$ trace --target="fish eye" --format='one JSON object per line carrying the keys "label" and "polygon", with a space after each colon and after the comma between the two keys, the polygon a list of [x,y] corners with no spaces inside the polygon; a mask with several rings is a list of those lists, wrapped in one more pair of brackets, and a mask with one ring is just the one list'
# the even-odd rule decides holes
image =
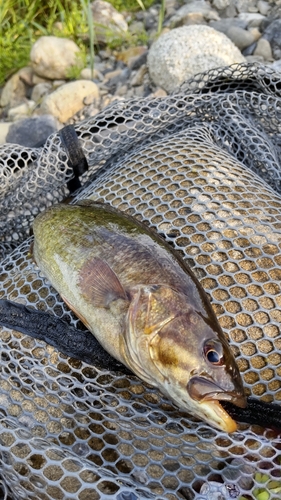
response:
{"label": "fish eye", "polygon": [[221,344],[218,341],[214,340],[207,340],[204,345],[204,355],[207,360],[210,364],[218,366],[222,366],[224,363],[223,349]]}

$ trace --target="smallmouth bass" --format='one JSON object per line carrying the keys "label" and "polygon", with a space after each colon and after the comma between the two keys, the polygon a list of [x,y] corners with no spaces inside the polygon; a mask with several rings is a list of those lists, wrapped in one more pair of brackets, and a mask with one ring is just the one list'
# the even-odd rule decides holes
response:
{"label": "smallmouth bass", "polygon": [[33,255],[36,263],[68,305],[112,356],[125,365],[143,380],[158,388],[180,408],[192,413],[215,427],[228,432],[236,431],[236,423],[220,404],[221,400],[231,402],[244,408],[246,404],[241,377],[232,353],[206,295],[198,281],[184,262],[161,237],[135,219],[104,204],[85,200],[74,205],[55,205],[37,217],[33,225],[34,237]]}

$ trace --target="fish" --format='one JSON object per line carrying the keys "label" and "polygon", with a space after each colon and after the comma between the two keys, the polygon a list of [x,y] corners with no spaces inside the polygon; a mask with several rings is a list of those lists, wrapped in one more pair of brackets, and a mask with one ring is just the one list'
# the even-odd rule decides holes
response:
{"label": "fish", "polygon": [[[0,299],[0,326],[13,329],[39,340],[43,340],[48,344],[53,346],[62,353],[103,370],[107,370],[124,375],[132,375],[132,371],[124,365],[108,354],[94,336],[87,330],[81,330],[76,327],[72,326],[64,320],[52,314],[5,299]],[[279,404],[269,403],[250,396],[247,396],[247,406],[244,408],[238,407],[227,401],[221,402],[230,415],[238,421],[262,427],[270,428],[278,432],[281,430],[281,407]]]}
{"label": "fish", "polygon": [[227,401],[242,408],[247,405],[241,376],[233,354],[205,292],[194,274],[181,257],[160,235],[135,218],[117,210],[109,205],[91,200],[83,200],[71,205],[58,204],[51,207],[36,217],[33,225],[34,241],[32,249],[34,261],[65,302],[96,338],[106,351],[144,381],[156,387],[178,407],[217,428],[229,433],[237,430],[237,424],[223,407],[220,401]]}

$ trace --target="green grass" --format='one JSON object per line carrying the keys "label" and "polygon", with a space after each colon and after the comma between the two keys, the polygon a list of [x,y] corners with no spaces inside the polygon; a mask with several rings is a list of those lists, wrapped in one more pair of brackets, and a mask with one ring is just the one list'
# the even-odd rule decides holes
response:
{"label": "green grass", "polygon": [[[33,44],[41,35],[52,35],[70,38],[76,42],[82,50],[82,54],[88,52],[92,68],[94,57],[93,49],[94,29],[88,0],[51,0],[43,2],[39,0],[0,0],[0,50],[1,54],[0,77],[0,86],[16,71],[28,63],[30,51]],[[108,0],[118,10],[131,12],[150,7],[156,0]],[[86,41],[86,33],[91,41]],[[117,40],[116,45],[123,42]],[[128,38],[125,42],[130,42]]]}

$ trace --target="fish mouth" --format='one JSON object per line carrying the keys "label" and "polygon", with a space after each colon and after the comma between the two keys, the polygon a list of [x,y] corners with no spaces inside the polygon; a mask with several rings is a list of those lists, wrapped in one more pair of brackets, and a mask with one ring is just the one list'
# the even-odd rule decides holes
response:
{"label": "fish mouth", "polygon": [[212,380],[198,376],[193,376],[187,384],[187,389],[189,396],[200,404],[202,411],[209,415],[214,420],[213,425],[216,421],[221,430],[228,432],[234,432],[237,428],[236,423],[218,401],[228,401],[241,408],[245,408],[247,404],[246,398],[242,390],[227,391],[221,387]]}
{"label": "fish mouth", "polygon": [[218,400],[216,401],[222,400],[229,401],[239,407],[245,408],[247,403],[246,398],[243,392],[238,390],[231,391],[227,391],[221,387],[212,380],[200,376],[192,377],[188,383],[187,388],[189,394],[191,398],[201,403],[202,402],[211,401]]}

